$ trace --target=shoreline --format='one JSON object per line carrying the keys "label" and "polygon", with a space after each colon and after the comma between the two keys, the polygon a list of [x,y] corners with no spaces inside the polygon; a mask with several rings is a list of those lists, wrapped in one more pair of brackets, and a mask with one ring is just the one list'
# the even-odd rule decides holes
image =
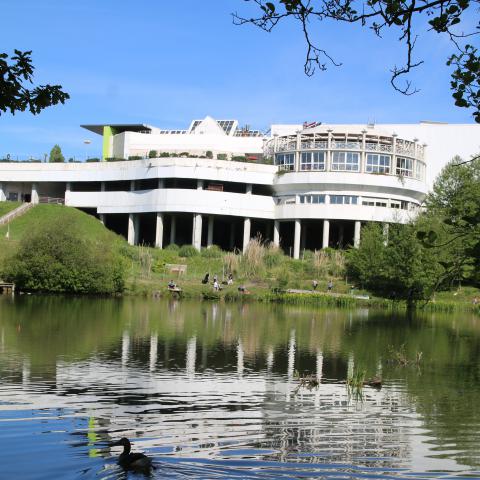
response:
{"label": "shoreline", "polygon": [[[283,291],[279,292],[260,286],[249,287],[249,293],[241,293],[235,288],[224,289],[217,291],[205,286],[188,285],[182,287],[182,292],[172,292],[166,288],[158,290],[146,288],[139,291],[126,291],[122,296],[129,297],[160,298],[164,299],[171,298],[179,300],[196,300],[212,302],[239,303],[246,302],[271,303],[289,305],[298,305],[343,308],[356,308],[363,307],[387,310],[407,310],[406,302],[402,300],[396,300],[368,295],[356,295],[333,292],[306,291],[296,292]],[[415,311],[434,312],[470,312],[480,315],[480,306],[462,302],[443,300],[437,300],[426,302],[418,302],[415,306]]]}

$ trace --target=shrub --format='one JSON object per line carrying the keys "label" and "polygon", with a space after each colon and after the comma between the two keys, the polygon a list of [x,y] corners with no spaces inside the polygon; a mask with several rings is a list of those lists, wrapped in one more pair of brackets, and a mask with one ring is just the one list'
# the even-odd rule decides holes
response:
{"label": "shrub", "polygon": [[121,161],[125,161],[125,159],[124,158],[114,157],[106,157],[105,160],[111,162]]}
{"label": "shrub", "polygon": [[245,251],[242,258],[242,265],[244,272],[246,276],[254,276],[259,274],[263,270],[265,265],[264,260],[266,249],[262,242],[261,238],[258,237],[253,239],[249,242]]}
{"label": "shrub", "polygon": [[[99,162],[102,161],[98,158],[89,158],[85,161],[88,162]],[[72,161],[73,163],[73,160]]]}
{"label": "shrub", "polygon": [[158,154],[159,153],[155,150],[150,150],[148,156],[150,158],[157,158]]}
{"label": "shrub", "polygon": [[136,155],[131,155],[133,156],[128,156],[128,160],[139,160],[143,158],[142,156]]}
{"label": "shrub", "polygon": [[173,243],[171,244],[169,244],[165,249],[165,250],[178,252],[180,249],[180,248],[177,244]]}
{"label": "shrub", "polygon": [[181,257],[193,257],[198,255],[199,251],[192,245],[184,245],[179,249],[178,254]]}
{"label": "shrub", "polygon": [[219,153],[221,154],[217,154],[217,159],[220,160],[227,160],[227,154],[223,153]]}
{"label": "shrub", "polygon": [[212,159],[213,159],[213,152],[211,151],[206,151],[205,156],[207,157],[205,158]]}
{"label": "shrub", "polygon": [[206,249],[202,249],[201,252],[201,256],[205,258],[219,258],[221,257],[223,253],[221,249],[221,248],[216,245],[212,245],[212,246]]}
{"label": "shrub", "polygon": [[187,157],[187,159],[190,155],[189,152],[182,152],[177,155],[180,157]]}
{"label": "shrub", "polygon": [[268,246],[268,247],[265,253],[264,262],[267,268],[275,267],[279,265],[284,262],[285,258],[283,252],[280,248],[273,245],[273,243]]}
{"label": "shrub", "polygon": [[277,273],[276,280],[276,287],[283,290],[287,287],[290,282],[290,273],[288,267],[284,267]]}
{"label": "shrub", "polygon": [[228,273],[237,274],[239,271],[241,260],[241,256],[233,252],[227,252],[223,257],[223,263],[225,267],[225,271]]}
{"label": "shrub", "polygon": [[117,244],[103,239],[95,241],[85,235],[79,222],[73,219],[55,218],[33,229],[30,235],[26,235],[21,242],[17,253],[6,262],[3,274],[7,279],[14,282],[20,290],[62,293],[79,293],[110,294],[120,292],[124,289],[125,261],[118,251]]}
{"label": "shrub", "polygon": [[246,162],[247,160],[248,159],[244,156],[232,156],[232,161]]}
{"label": "shrub", "polygon": [[159,156],[161,158],[165,158],[170,157],[170,156],[169,152],[161,152]]}

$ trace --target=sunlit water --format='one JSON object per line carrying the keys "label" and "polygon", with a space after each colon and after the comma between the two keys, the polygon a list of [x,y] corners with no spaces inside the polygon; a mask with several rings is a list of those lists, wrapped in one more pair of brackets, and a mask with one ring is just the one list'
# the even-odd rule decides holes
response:
{"label": "sunlit water", "polygon": [[[349,479],[480,478],[480,319],[465,314],[419,316],[413,319],[367,310],[326,310],[272,306],[155,301],[136,299],[78,299],[19,297],[14,300],[0,297],[0,479],[141,478],[139,474],[126,473],[115,463],[119,450],[108,443],[125,435],[133,441],[134,451],[143,451],[153,458],[156,468],[152,473],[153,478],[193,479],[240,478]],[[385,382],[380,390],[365,386],[362,396],[350,395],[344,383],[350,370],[365,369],[368,377],[381,376]],[[321,384],[314,389],[299,388],[298,373],[315,375]],[[403,344],[411,365],[399,366],[390,360]],[[413,362],[417,352],[424,352],[419,367]]]}

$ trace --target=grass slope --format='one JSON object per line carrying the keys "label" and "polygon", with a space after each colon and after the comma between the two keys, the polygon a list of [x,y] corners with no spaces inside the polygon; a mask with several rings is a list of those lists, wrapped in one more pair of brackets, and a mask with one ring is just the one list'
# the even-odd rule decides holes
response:
{"label": "grass slope", "polygon": [[[10,222],[9,226],[5,225],[0,227],[0,261],[13,253],[25,236],[34,229],[36,225],[40,225],[54,218],[64,219],[66,224],[68,220],[74,220],[80,227],[86,237],[95,237],[98,241],[111,242],[121,242],[126,243],[122,238],[104,227],[102,223],[97,219],[77,209],[60,205],[37,205],[24,214]],[[9,238],[6,238],[7,230],[9,231]]]}
{"label": "grass slope", "polygon": [[0,201],[0,217],[8,213],[16,208],[22,204],[19,202],[6,201],[2,201],[1,203]]}

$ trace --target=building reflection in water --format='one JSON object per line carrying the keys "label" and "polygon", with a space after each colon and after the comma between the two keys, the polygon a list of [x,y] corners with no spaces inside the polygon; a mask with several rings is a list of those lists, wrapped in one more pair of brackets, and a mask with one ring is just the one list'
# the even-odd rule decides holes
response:
{"label": "building reflection in water", "polygon": [[[158,302],[126,304],[102,324],[45,322],[44,331],[50,339],[50,351],[39,349],[37,331],[25,324],[19,333],[15,326],[18,319],[2,320],[2,352],[15,352],[8,359],[10,369],[18,369],[18,395],[29,399],[28,408],[68,408],[77,414],[96,418],[104,430],[142,439],[143,447],[182,449],[180,455],[214,456],[219,451],[250,448],[272,448],[271,458],[288,459],[293,453],[312,454],[312,461],[321,461],[321,455],[327,455],[330,461],[361,462],[374,466],[418,468],[412,446],[420,444],[427,453],[434,455],[437,447],[424,425],[425,417],[407,390],[409,382],[418,381],[411,370],[396,371],[385,362],[389,345],[406,341],[400,320],[375,337],[363,311],[358,316],[350,311],[311,312],[297,308],[284,309],[251,305],[190,304]],[[344,381],[356,368],[367,369],[370,376],[388,373],[393,380],[380,391],[366,388],[363,402],[354,402],[348,396]],[[315,375],[320,384],[319,389],[297,391],[296,371]],[[0,401],[7,400],[7,391],[0,390]],[[65,348],[65,338],[69,338],[68,357]],[[432,341],[432,351],[440,344]],[[94,312],[88,317],[100,318]],[[416,338],[411,328],[410,339]],[[437,388],[434,381],[428,388]]]}

